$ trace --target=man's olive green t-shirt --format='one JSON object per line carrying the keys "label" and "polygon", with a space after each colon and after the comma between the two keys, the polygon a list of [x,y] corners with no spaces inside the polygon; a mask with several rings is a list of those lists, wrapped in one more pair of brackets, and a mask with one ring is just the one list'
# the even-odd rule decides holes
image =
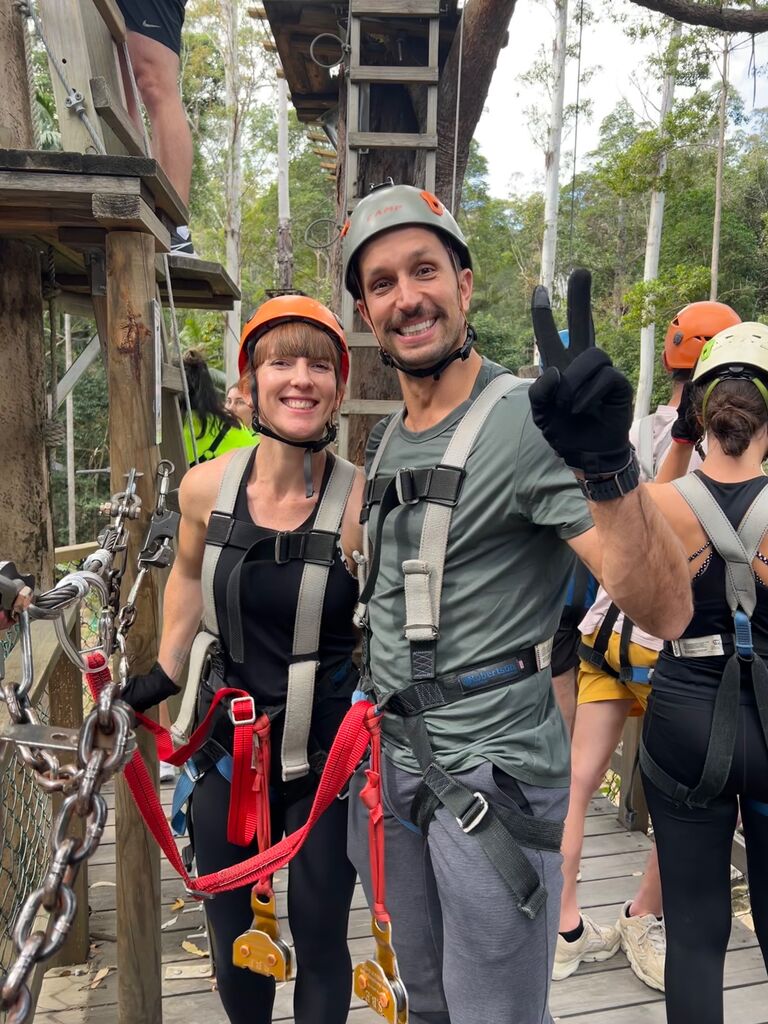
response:
{"label": "man's olive green t-shirt", "polygon": [[[499,662],[517,651],[553,637],[563,608],[574,556],[565,541],[586,532],[592,525],[586,502],[572,474],[546,442],[531,418],[527,381],[520,384],[494,406],[468,458],[464,483],[451,521],[440,610],[440,633],[437,643],[437,674],[444,675]],[[569,784],[569,740],[553,695],[549,668],[523,680],[423,714],[437,761],[449,771],[464,771],[487,759],[503,771],[531,784],[556,787]],[[402,561],[417,558],[426,504],[422,502],[397,508],[385,519],[380,570],[369,608],[371,632],[371,673],[378,698],[411,685],[409,645],[404,636],[405,609]],[[399,424],[387,446],[376,475],[392,476],[398,468],[425,468],[439,464],[461,418],[488,381],[507,370],[485,359],[469,400],[431,429],[414,434]],[[392,762],[414,773],[419,767],[404,737],[401,720],[389,712],[384,719],[385,749]],[[382,421],[372,431],[366,455],[369,467],[387,421]],[[378,528],[378,506],[373,506],[369,526],[373,539]]]}

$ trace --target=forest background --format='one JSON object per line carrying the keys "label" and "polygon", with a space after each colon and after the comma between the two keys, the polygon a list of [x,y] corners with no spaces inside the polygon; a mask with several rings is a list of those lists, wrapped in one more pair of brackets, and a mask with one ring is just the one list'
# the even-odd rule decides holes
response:
{"label": "forest background", "polygon": [[[580,97],[566,97],[554,296],[560,302],[569,270],[578,264],[591,268],[597,340],[636,386],[639,370],[641,328],[656,322],[656,353],[661,351],[666,323],[684,303],[709,297],[721,100],[723,36],[711,30],[685,26],[671,47],[669,19],[617,4],[575,4],[580,17],[571,24],[567,57],[576,63]],[[531,362],[533,347],[529,310],[531,290],[539,280],[544,219],[544,187],[513,187],[503,196],[491,195],[487,159],[473,141],[458,214],[476,263],[472,316],[482,353],[514,369]],[[250,4],[226,0],[239,6],[237,112],[242,136],[239,186],[242,316],[246,317],[276,283],[276,241],[278,217],[276,63],[263,22],[248,16]],[[745,320],[766,320],[768,308],[768,110],[754,107],[750,97],[725,86],[726,138],[724,154],[718,298],[732,305]],[[233,109],[226,87],[224,26],[220,0],[188,0],[182,57],[182,93],[195,144],[190,217],[196,249],[206,257],[225,262],[227,164]],[[313,150],[317,145],[291,111],[289,118],[290,187],[295,287],[330,302],[330,249],[322,245],[336,235],[335,185]],[[77,540],[90,540],[98,529],[96,511],[109,490],[106,385],[102,365],[96,362],[74,390]],[[646,55],[632,72],[634,85],[597,127],[597,144],[573,164],[574,133],[591,116],[590,87],[596,69],[579,62],[578,35],[596,31],[605,17],[620,20],[630,65],[639,50]],[[514,116],[541,143],[543,172],[552,84],[551,43],[544,41],[528,67],[519,67],[520,81],[534,101]],[[203,349],[214,367],[223,368],[224,315],[180,310],[183,344]],[[661,191],[665,197],[658,275],[653,282],[643,282],[651,196]],[[38,116],[44,148],[59,148],[53,101],[42,54],[36,65]],[[57,544],[68,542],[65,468],[54,460],[54,522]],[[659,121],[660,83],[672,74],[676,83],[675,100],[667,117]],[[93,325],[72,318],[74,357],[88,344]],[[665,399],[668,386],[658,358],[652,405]],[[752,46],[750,37],[734,36],[728,46]],[[751,66],[756,77],[766,73],[756,55]],[[59,375],[65,370],[63,348],[59,355]],[[537,0],[554,11],[556,0]]]}

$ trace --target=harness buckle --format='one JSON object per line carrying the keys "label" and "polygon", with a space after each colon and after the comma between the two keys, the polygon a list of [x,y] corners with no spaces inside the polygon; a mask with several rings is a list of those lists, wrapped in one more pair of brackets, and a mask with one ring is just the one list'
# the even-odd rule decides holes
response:
{"label": "harness buckle", "polygon": [[473,795],[475,799],[473,803],[461,816],[457,816],[456,820],[462,830],[465,834],[469,834],[474,831],[487,814],[489,809],[489,803],[485,796],[481,793],[476,791]]}
{"label": "harness buckle", "polygon": [[[256,720],[256,710],[254,698],[250,696],[240,696],[232,699],[230,705],[228,713],[232,724],[236,726],[254,724]],[[242,718],[238,717],[235,708],[241,705],[248,709],[247,713],[248,717]]]}
{"label": "harness buckle", "polygon": [[399,468],[396,472],[394,477],[396,493],[400,504],[407,505],[417,504],[419,499],[412,469],[404,468]]}
{"label": "harness buckle", "polygon": [[195,758],[189,758],[185,763],[183,767],[183,771],[188,777],[193,784],[197,784],[204,774],[206,773],[198,767],[194,759]]}
{"label": "harness buckle", "polygon": [[290,560],[289,543],[290,533],[286,532],[277,532],[275,539],[275,561],[277,565],[287,564]]}
{"label": "harness buckle", "polygon": [[753,656],[753,648],[751,624],[750,620],[746,613],[741,609],[737,609],[733,614],[734,626],[734,638],[736,651],[739,657],[744,660],[751,660]]}

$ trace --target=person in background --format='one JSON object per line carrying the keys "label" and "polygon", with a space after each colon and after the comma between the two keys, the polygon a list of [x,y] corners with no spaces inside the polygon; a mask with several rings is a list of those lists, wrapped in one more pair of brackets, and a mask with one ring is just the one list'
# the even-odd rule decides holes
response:
{"label": "person in background", "polygon": [[188,387],[195,444],[193,448],[188,416],[184,422],[184,435],[186,454],[191,467],[196,462],[207,461],[235,448],[253,446],[259,443],[253,432],[225,407],[216,389],[205,358],[199,350],[191,349],[185,353],[183,361]]}
{"label": "person in background", "polygon": [[[185,16],[186,0],[116,0],[127,27],[127,46],[134,78],[142,102],[146,108],[152,131],[152,152],[185,205],[189,204],[193,156],[192,136],[179,90],[181,34]],[[120,49],[120,59],[128,113],[138,128],[143,132],[142,115],[136,104],[128,68]],[[183,255],[195,255],[188,225],[180,225],[171,231],[171,251]]]}
{"label": "person in background", "polygon": [[243,425],[247,428],[251,428],[254,410],[250,396],[241,391],[239,383],[235,383],[228,388],[225,404],[225,408],[240,420]]}

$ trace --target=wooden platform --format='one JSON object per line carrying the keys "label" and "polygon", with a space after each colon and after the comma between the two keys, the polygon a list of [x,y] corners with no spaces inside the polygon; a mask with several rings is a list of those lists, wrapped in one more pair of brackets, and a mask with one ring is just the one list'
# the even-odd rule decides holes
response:
{"label": "wooden platform", "polygon": [[[90,963],[78,968],[55,969],[47,974],[34,1020],[39,1024],[113,1024],[117,1021],[114,862],[114,825],[109,826],[89,873],[92,955]],[[164,999],[164,1024],[228,1024],[212,984],[209,958],[194,956],[181,948],[185,940],[207,952],[200,907],[186,897],[167,862],[162,867]],[[583,966],[572,978],[552,985],[551,1008],[555,1020],[578,1024],[665,1024],[663,996],[642,984],[631,971],[622,952],[605,963]],[[634,894],[650,843],[642,834],[626,832],[616,821],[615,808],[602,798],[594,799],[588,819],[580,888],[581,905],[600,923],[615,923],[622,903]],[[755,934],[735,920],[726,967],[726,1024],[766,1024],[768,1020],[768,982]],[[359,884],[354,897],[349,934],[353,957],[359,959],[371,954],[368,914]],[[274,1018],[275,1024],[292,1022],[292,984],[278,989]],[[349,1024],[371,1024],[382,1020],[355,1000],[349,1015]],[[163,787],[164,802],[170,805],[171,787]],[[284,890],[285,875],[278,876],[278,891]],[[185,899],[183,907],[171,909],[176,899]]]}
{"label": "wooden platform", "polygon": [[[91,315],[90,295],[103,294],[106,236],[108,231],[129,230],[153,235],[157,254],[169,253],[171,227],[188,222],[188,212],[157,162],[147,157],[98,155],[64,152],[0,150],[0,235],[34,241],[45,251],[52,250],[60,310],[74,314]],[[231,309],[241,294],[220,263],[179,255],[168,255],[175,304],[179,307],[222,311]],[[162,261],[158,255],[156,273],[163,301],[168,300]],[[43,261],[43,273],[47,272],[47,260]]]}

